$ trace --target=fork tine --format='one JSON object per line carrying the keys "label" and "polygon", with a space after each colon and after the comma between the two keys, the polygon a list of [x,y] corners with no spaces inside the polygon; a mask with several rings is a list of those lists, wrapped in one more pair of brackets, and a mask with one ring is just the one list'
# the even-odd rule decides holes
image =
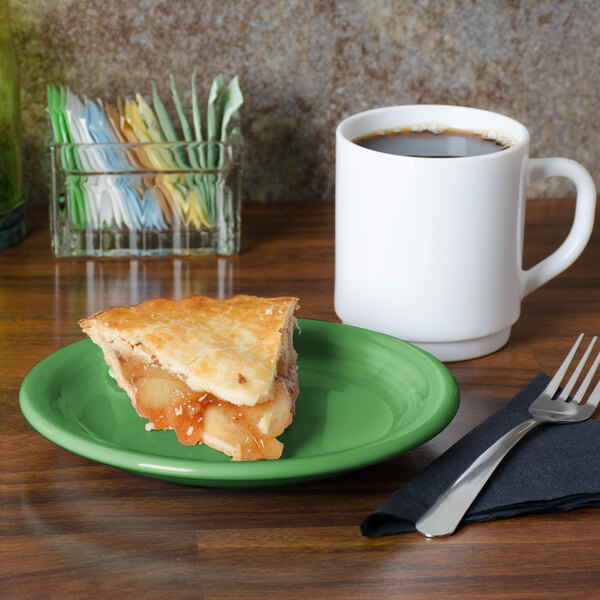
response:
{"label": "fork tine", "polygon": [[[568,382],[563,389],[559,397],[563,401],[567,400],[581,373],[586,363],[598,336],[594,336],[589,345],[570,378]],[[581,396],[582,398],[588,386],[586,386]],[[589,386],[589,380],[587,384]]]}
{"label": "fork tine", "polygon": [[[600,381],[598,381],[592,393],[586,403],[586,407],[588,405],[595,407],[594,408],[598,406],[600,399]],[[600,359],[600,354],[599,357]]]}
{"label": "fork tine", "polygon": [[553,397],[557,390],[575,354],[584,335],[585,334],[581,333],[556,373],[545,389],[543,393]]}
{"label": "fork tine", "polygon": [[[579,404],[583,399],[583,397],[586,392],[597,369],[600,364],[600,353],[599,353],[581,385],[576,394],[573,400]],[[600,398],[600,382],[598,382],[586,404],[590,403],[591,404],[597,405]],[[598,399],[593,400],[597,394]]]}

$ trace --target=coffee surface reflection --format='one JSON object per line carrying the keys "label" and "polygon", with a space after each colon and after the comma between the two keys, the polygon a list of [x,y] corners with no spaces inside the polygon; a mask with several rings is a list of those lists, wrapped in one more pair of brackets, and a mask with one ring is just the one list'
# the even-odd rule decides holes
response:
{"label": "coffee surface reflection", "polygon": [[506,141],[495,136],[491,137],[487,134],[455,129],[445,129],[440,131],[422,130],[416,131],[411,128],[397,128],[373,132],[353,139],[354,143],[365,148],[389,154],[417,157],[436,158],[451,158],[466,157],[489,154],[504,150],[510,146]]}

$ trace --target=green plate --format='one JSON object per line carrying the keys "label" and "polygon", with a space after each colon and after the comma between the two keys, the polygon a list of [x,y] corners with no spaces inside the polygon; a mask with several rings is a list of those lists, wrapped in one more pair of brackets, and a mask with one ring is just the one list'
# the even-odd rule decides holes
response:
{"label": "green plate", "polygon": [[40,434],[63,448],[88,458],[145,476],[193,485],[225,487],[258,487],[321,479],[383,461],[422,444],[440,432],[452,419],[458,409],[459,393],[455,379],[443,364],[426,352],[393,337],[346,325],[321,321],[300,319],[294,343],[299,355],[300,394],[293,423],[279,438],[285,445],[282,457],[275,461],[234,462],[222,453],[205,446],[186,446],[179,444],[173,431],[145,431],[146,420],[137,416],[127,396],[110,377],[100,349],[88,339],[74,343],[50,355],[34,367],[24,380],[20,392],[20,407],[27,420]]}

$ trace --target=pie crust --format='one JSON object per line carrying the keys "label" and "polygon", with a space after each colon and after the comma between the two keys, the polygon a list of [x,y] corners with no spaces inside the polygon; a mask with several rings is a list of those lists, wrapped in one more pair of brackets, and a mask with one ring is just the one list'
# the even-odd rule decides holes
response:
{"label": "pie crust", "polygon": [[118,385],[125,390],[138,414],[147,419],[146,429],[173,429],[180,443],[188,445],[203,443],[229,455],[235,460],[275,459],[281,457],[283,445],[277,438],[292,421],[298,394],[297,355],[293,347],[294,311],[299,301],[292,297],[267,298],[240,295],[224,300],[218,300],[203,296],[192,296],[182,300],[152,299],[138,305],[113,307],[78,322],[80,326],[101,349]]}

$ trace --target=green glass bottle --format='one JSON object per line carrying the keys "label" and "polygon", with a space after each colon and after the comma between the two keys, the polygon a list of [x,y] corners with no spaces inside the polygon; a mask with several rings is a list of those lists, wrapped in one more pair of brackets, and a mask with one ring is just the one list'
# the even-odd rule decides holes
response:
{"label": "green glass bottle", "polygon": [[20,95],[18,67],[9,24],[9,0],[0,0],[0,249],[5,248],[22,240],[26,232],[22,158]]}

